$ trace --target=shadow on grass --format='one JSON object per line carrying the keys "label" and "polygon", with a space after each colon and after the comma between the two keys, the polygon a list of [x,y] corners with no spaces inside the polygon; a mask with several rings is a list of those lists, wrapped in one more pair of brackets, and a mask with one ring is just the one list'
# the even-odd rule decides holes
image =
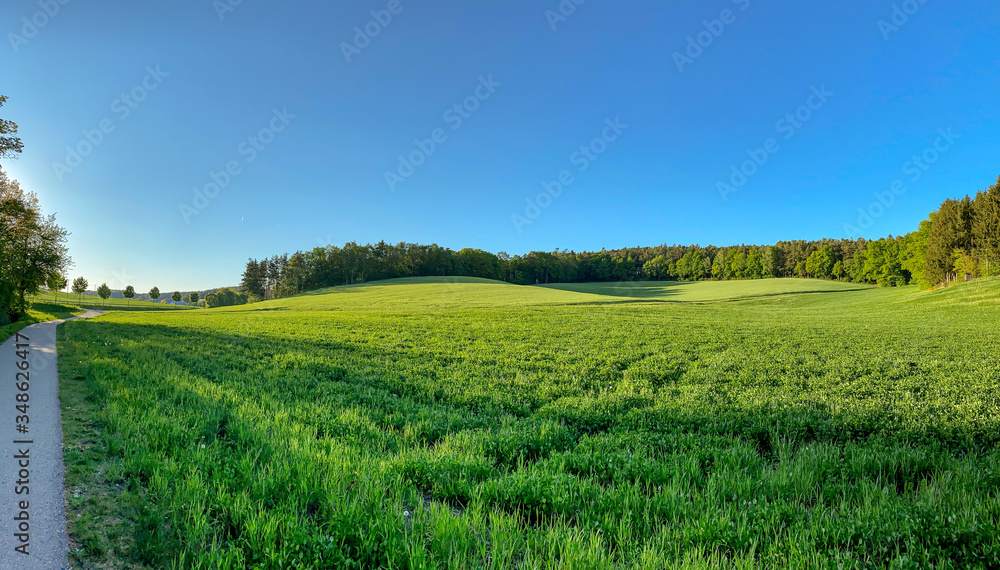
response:
{"label": "shadow on grass", "polygon": [[78,315],[82,312],[78,307],[62,303],[48,302],[36,300],[31,305],[31,311],[42,313],[53,316],[56,319],[66,319]]}
{"label": "shadow on grass", "polygon": [[[987,447],[1000,442],[1000,435],[983,426],[971,433],[953,434],[947,427],[900,431],[878,417],[862,417],[832,412],[818,402],[783,406],[777,401],[751,407],[730,403],[707,402],[699,406],[675,402],[667,394],[635,394],[588,390],[570,396],[546,397],[547,385],[466,385],[452,381],[454,367],[463,363],[450,355],[436,356],[408,349],[328,340],[290,339],[279,333],[249,336],[191,330],[163,325],[127,325],[104,321],[80,321],[72,323],[73,331],[91,330],[99,339],[123,338],[136,347],[127,350],[146,350],[165,357],[190,374],[218,384],[223,376],[234,390],[244,388],[239,380],[232,380],[234,371],[259,384],[261,378],[275,377],[274,385],[260,395],[278,396],[287,404],[315,405],[327,382],[351,387],[355,400],[341,400],[344,409],[352,406],[369,407],[388,417],[406,410],[425,417],[459,415],[478,418],[467,426],[480,425],[482,417],[491,424],[501,417],[516,420],[553,420],[571,429],[578,437],[622,429],[732,436],[757,444],[777,433],[792,443],[830,442],[839,444],[872,439],[944,446],[955,450]],[[519,365],[507,363],[502,354],[487,358],[477,357],[474,364],[490,370],[505,365],[511,374],[518,373]],[[432,443],[448,434],[456,424],[426,425],[425,440]],[[113,357],[121,348],[98,348]],[[624,382],[624,370],[613,384]],[[304,362],[300,358],[303,354],[313,357]],[[720,386],[731,381],[721,377]]]}
{"label": "shadow on grass", "polygon": [[[896,510],[870,512],[911,524],[910,538],[940,548],[953,548],[958,568],[986,559],[967,545],[985,544],[995,529],[982,525],[950,542],[935,541],[936,528],[910,523],[911,510],[899,508],[899,500],[927,502],[917,491],[931,485],[942,462],[961,476],[961,466],[942,449],[914,449],[916,443],[888,432],[884,448],[866,433],[833,429],[838,417],[823,410],[755,410],[734,406],[684,410],[659,406],[651,398],[590,394],[580,398],[556,398],[518,418],[486,398],[473,404],[461,401],[462,389],[482,390],[484,386],[458,386],[454,394],[441,393],[451,361],[388,346],[283,337],[277,332],[252,336],[159,325],[131,325],[102,321],[78,321],[61,328],[60,338],[71,358],[59,368],[96,399],[92,408],[106,410],[106,424],[70,432],[70,445],[81,434],[102,431],[104,454],[121,463],[120,478],[135,490],[125,512],[139,522],[120,530],[135,535],[134,559],[158,568],[178,565],[174,553],[197,556],[200,550],[224,541],[252,557],[262,554],[243,538],[259,531],[255,521],[290,521],[286,539],[311,544],[320,535],[366,567],[387,566],[359,546],[368,528],[401,528],[398,512],[408,503],[380,501],[390,488],[414,489],[455,509],[474,500],[486,509],[499,508],[533,528],[565,523],[579,533],[595,520],[625,521],[638,512],[652,524],[634,526],[635,542],[619,545],[637,551],[663,527],[712,520],[719,508],[750,510],[748,532],[778,549],[789,534],[811,529],[811,512],[846,512],[842,522],[824,513],[824,524],[838,524],[822,547],[853,548],[857,556],[882,553],[871,565],[887,566],[900,533],[894,530],[854,544],[853,523],[872,501],[872,488],[894,490],[897,496],[883,502]],[[291,424],[315,427],[315,439],[338,438],[351,450],[402,451],[385,464],[362,464],[350,453],[342,467],[325,472],[317,457],[342,447],[302,444],[314,435]],[[107,527],[72,511],[70,533]],[[367,437],[384,433],[411,434],[392,449]],[[809,444],[819,441],[843,442],[865,440],[865,446],[813,450]],[[318,479],[299,475],[308,471],[339,476],[345,485],[326,487]],[[992,480],[979,479],[971,491],[989,501]],[[699,538],[706,548],[727,547],[714,534]],[[392,543],[369,538],[370,552],[384,552]],[[458,435],[440,455],[431,448],[436,441]],[[76,481],[102,480],[96,469],[84,472]],[[741,542],[731,550],[753,554],[757,545]],[[147,443],[147,433],[162,428],[155,447]],[[149,431],[127,429],[130,421],[144,421]],[[199,504],[199,519],[185,516],[191,504]],[[263,412],[278,413],[276,422],[261,422]],[[84,371],[90,360],[99,360],[98,373]],[[75,464],[85,467],[96,458],[79,456]],[[87,516],[93,502],[75,504]],[[259,544],[278,544],[277,532]],[[366,496],[365,482],[374,480],[374,492]],[[500,388],[494,387],[488,396],[496,401]],[[347,490],[332,497],[325,489]],[[608,431],[608,438],[585,439]],[[445,520],[461,520],[460,511]]]}
{"label": "shadow on grass", "polygon": [[283,297],[282,299],[297,297],[319,296],[334,293],[340,293],[359,292],[371,287],[406,285],[445,284],[515,285],[507,282],[475,277],[451,276],[426,276],[424,277],[406,277],[367,281],[362,283],[335,285],[300,293],[291,297]]}
{"label": "shadow on grass", "polygon": [[[809,294],[842,293],[854,292],[872,288],[864,285],[840,288],[825,288],[810,290],[759,292],[735,292],[714,297],[710,295],[703,298],[678,299],[673,297],[686,294],[685,289],[698,285],[728,283],[745,283],[743,282],[690,282],[668,281],[664,282],[634,281],[633,282],[599,283],[597,282],[535,285],[542,288],[605,296],[630,298],[630,301],[618,301],[614,303],[637,302],[690,303],[696,304],[737,301],[761,298]],[[609,303],[586,302],[569,304],[582,305],[607,304]]]}
{"label": "shadow on grass", "polygon": [[650,299],[657,300],[682,293],[682,289],[695,285],[697,282],[684,282],[674,281],[670,282],[627,281],[623,282],[607,282],[565,283],[538,285],[543,288],[599,295],[621,297],[632,297],[642,299]]}
{"label": "shadow on grass", "polygon": [[28,314],[21,317],[18,321],[0,326],[0,343],[4,341],[26,327],[38,323],[69,318],[80,314],[84,311],[76,306],[58,303],[34,300],[29,308]]}

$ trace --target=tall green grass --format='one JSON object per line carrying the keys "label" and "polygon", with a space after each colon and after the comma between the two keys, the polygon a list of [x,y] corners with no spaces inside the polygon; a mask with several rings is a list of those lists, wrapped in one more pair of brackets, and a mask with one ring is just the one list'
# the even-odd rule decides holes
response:
{"label": "tall green grass", "polygon": [[159,568],[430,568],[899,567],[984,568],[1000,566],[1000,401],[1000,308],[997,282],[926,294],[912,289],[869,289],[778,295],[755,289],[755,299],[705,303],[669,303],[582,291],[448,280],[402,280],[241,307],[171,313],[118,313],[60,328],[60,370],[64,394],[77,395],[63,421],[90,422],[66,438],[74,453],[67,456],[71,532],[77,564]]}

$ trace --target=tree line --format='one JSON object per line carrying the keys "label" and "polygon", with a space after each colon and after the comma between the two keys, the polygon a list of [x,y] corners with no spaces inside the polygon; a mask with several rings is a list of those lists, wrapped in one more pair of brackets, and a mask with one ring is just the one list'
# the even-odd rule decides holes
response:
{"label": "tree line", "polygon": [[[205,307],[210,308],[247,304],[249,298],[248,294],[228,287],[224,287],[210,292],[204,295],[196,291],[185,294],[175,290],[168,298],[177,303],[182,302],[192,305],[198,305],[200,299],[204,299]],[[80,302],[90,283],[82,276],[74,280],[72,286],[73,292],[80,296]],[[104,301],[111,297],[113,291],[103,282],[96,290],[97,295]],[[128,285],[121,292],[122,296],[129,301],[138,294],[133,286]],[[161,291],[155,286],[147,293],[151,301],[155,302],[161,297]],[[66,286],[64,280],[62,286]],[[62,287],[50,290],[58,290]]]}
{"label": "tree line", "polygon": [[[83,298],[89,286],[88,280],[82,276],[73,280],[71,287],[72,292],[79,296],[80,303],[83,303]],[[113,291],[106,283],[102,283],[95,291],[104,303],[111,296]],[[132,285],[127,285],[121,292],[123,298],[127,299],[129,306],[131,300],[138,294]],[[58,280],[48,286],[49,290],[53,292],[59,291],[66,286],[66,279],[60,276]],[[147,294],[153,302],[157,301],[162,294],[160,290],[157,286],[153,286]],[[176,302],[180,302],[182,297],[180,292],[176,291],[170,295],[170,299]],[[194,298],[194,302],[197,302],[197,293],[193,293]]]}
{"label": "tree line", "polygon": [[247,304],[249,300],[249,295],[244,292],[234,290],[228,287],[223,287],[212,293],[208,293],[205,297],[205,304],[206,308],[210,308],[230,306],[241,305]]}
{"label": "tree line", "polygon": [[391,243],[334,245],[247,261],[240,288],[249,301],[278,298],[326,287],[401,277],[446,276],[468,276],[525,284],[643,280],[757,279],[775,277],[809,277],[891,286],[917,283],[926,288],[962,280],[1000,274],[1000,177],[997,183],[971,197],[947,200],[910,234],[875,239],[836,239],[780,241],[772,245],[704,246],[665,245],[585,252],[562,250],[512,255],[467,248],[456,251],[433,244]]}

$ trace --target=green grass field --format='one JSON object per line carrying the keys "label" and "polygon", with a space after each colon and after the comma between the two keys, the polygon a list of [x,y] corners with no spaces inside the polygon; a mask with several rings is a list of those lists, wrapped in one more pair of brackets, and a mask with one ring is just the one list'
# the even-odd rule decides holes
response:
{"label": "green grass field", "polygon": [[28,311],[27,316],[16,322],[0,326],[0,342],[4,341],[15,333],[32,324],[49,321],[69,318],[83,313],[83,310],[76,306],[65,303],[46,302],[41,300],[35,300]]}
{"label": "green grass field", "polygon": [[57,293],[43,292],[35,298],[40,302],[53,302],[54,297],[58,303],[72,304],[89,309],[102,310],[178,310],[195,308],[190,306],[165,304],[157,302],[109,298],[105,300],[95,295],[80,295],[62,292]]}
{"label": "green grass field", "polygon": [[44,293],[31,298],[31,306],[26,317],[15,323],[0,326],[0,342],[26,327],[36,323],[69,318],[80,315],[87,309],[91,309],[103,311],[150,311],[192,309],[188,306],[178,306],[140,301],[133,301],[129,304],[125,300],[109,298],[104,304],[99,297],[86,295],[82,298],[78,295],[62,293],[56,294]]}
{"label": "green grass field", "polygon": [[695,282],[673,281],[634,281],[614,283],[602,283],[562,284],[546,285],[547,288],[595,294],[637,300],[688,302],[707,302],[789,294],[828,292],[839,292],[866,289],[866,285],[833,281],[781,278],[775,279],[740,281],[707,281]]}
{"label": "green grass field", "polygon": [[119,312],[60,326],[59,345],[68,506],[74,568],[450,568],[881,567],[994,568],[1000,566],[1000,281],[975,282],[932,293],[794,279],[714,283],[521,287],[479,279],[401,279],[329,290],[266,303],[201,311]]}

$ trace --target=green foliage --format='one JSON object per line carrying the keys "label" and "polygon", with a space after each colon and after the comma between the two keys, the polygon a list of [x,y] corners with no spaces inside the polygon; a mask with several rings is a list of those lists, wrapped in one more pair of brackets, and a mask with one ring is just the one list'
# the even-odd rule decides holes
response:
{"label": "green foliage", "polygon": [[245,305],[248,301],[248,294],[241,292],[237,292],[227,286],[205,296],[206,308],[222,307],[238,305]]}
{"label": "green foliage", "polygon": [[86,291],[88,286],[88,281],[84,277],[80,276],[73,281],[72,287],[72,291],[77,294],[81,296],[81,301],[83,295]]}
{"label": "green foliage", "polygon": [[902,263],[902,253],[905,249],[902,238],[890,238],[867,242],[862,270],[862,282],[878,284],[884,286],[897,286],[906,285],[909,281],[910,277],[909,273],[904,271]]}
{"label": "green foliage", "polygon": [[154,286],[149,292],[150,299],[154,301],[155,302],[160,297],[161,293],[157,286]]}
{"label": "green foliage", "polygon": [[643,276],[647,278],[659,280],[671,277],[672,273],[670,269],[670,262],[664,255],[660,255],[643,264]]}
{"label": "green foliage", "polygon": [[[4,119],[0,119],[0,159],[13,159],[23,151],[23,144],[20,138],[16,136],[18,129],[17,124],[10,120]],[[7,100],[8,96],[0,96],[0,108]]]}
{"label": "green foliage", "polygon": [[954,270],[955,254],[956,250],[970,249],[972,242],[971,228],[972,224],[972,211],[970,199],[966,197],[960,200],[946,200],[935,215],[928,237],[925,266],[925,275],[928,282],[934,284],[953,281],[958,278]]}
{"label": "green foliage", "polygon": [[713,261],[711,272],[712,276],[716,279],[722,279],[726,277],[726,252],[723,250],[718,252]]}
{"label": "green foliage", "polygon": [[175,302],[180,302],[182,298],[180,292],[176,291],[171,294],[171,299]]}
{"label": "green foliage", "polygon": [[922,288],[927,288],[934,284],[928,280],[926,271],[927,245],[934,218],[936,214],[932,213],[928,219],[920,222],[918,230],[908,235],[901,265]]}
{"label": "green foliage", "polygon": [[984,271],[986,275],[1000,274],[1000,177],[996,183],[984,191],[978,193],[974,203],[974,218],[972,226],[974,249],[981,257],[985,266]]}
{"label": "green foliage", "polygon": [[111,293],[110,289],[105,282],[98,287],[97,292],[98,296],[104,301],[105,301],[110,297]]}
{"label": "green foliage", "polygon": [[56,295],[60,291],[66,287],[67,283],[67,278],[60,273],[54,272],[46,278],[46,287]]}
{"label": "green foliage", "polygon": [[60,377],[80,383],[95,405],[82,411],[85,429],[67,431],[66,448],[88,452],[85,474],[69,474],[80,488],[108,489],[109,497],[71,503],[71,541],[93,547],[73,552],[74,566],[141,567],[459,568],[882,567],[990,568],[1000,566],[1000,447],[1000,362],[1000,281],[986,280],[940,291],[868,287],[816,280],[643,283],[624,296],[622,283],[522,287],[484,280],[439,278],[349,286],[260,304],[178,313],[116,313],[60,327]]}
{"label": "green foliage", "polygon": [[838,260],[834,264],[832,272],[832,276],[836,279],[841,280],[845,275],[845,270],[842,261]]}
{"label": "green foliage", "polygon": [[806,273],[814,277],[827,278],[833,277],[834,271],[834,267],[838,261],[830,244],[824,244],[820,248],[815,251],[807,258],[805,266]]}
{"label": "green foliage", "polygon": [[9,338],[17,332],[30,325],[37,323],[69,318],[81,314],[82,310],[76,306],[36,300],[31,305],[26,316],[16,322],[0,326],[0,343]]}
{"label": "green foliage", "polygon": [[[16,321],[25,315],[28,309],[28,299],[50,280],[62,275],[71,262],[66,249],[67,231],[55,223],[55,216],[42,216],[36,195],[22,189],[18,182],[7,177],[6,173],[0,170],[0,325]],[[3,138],[0,136],[0,157],[3,153]],[[5,123],[0,119],[0,134]]]}

